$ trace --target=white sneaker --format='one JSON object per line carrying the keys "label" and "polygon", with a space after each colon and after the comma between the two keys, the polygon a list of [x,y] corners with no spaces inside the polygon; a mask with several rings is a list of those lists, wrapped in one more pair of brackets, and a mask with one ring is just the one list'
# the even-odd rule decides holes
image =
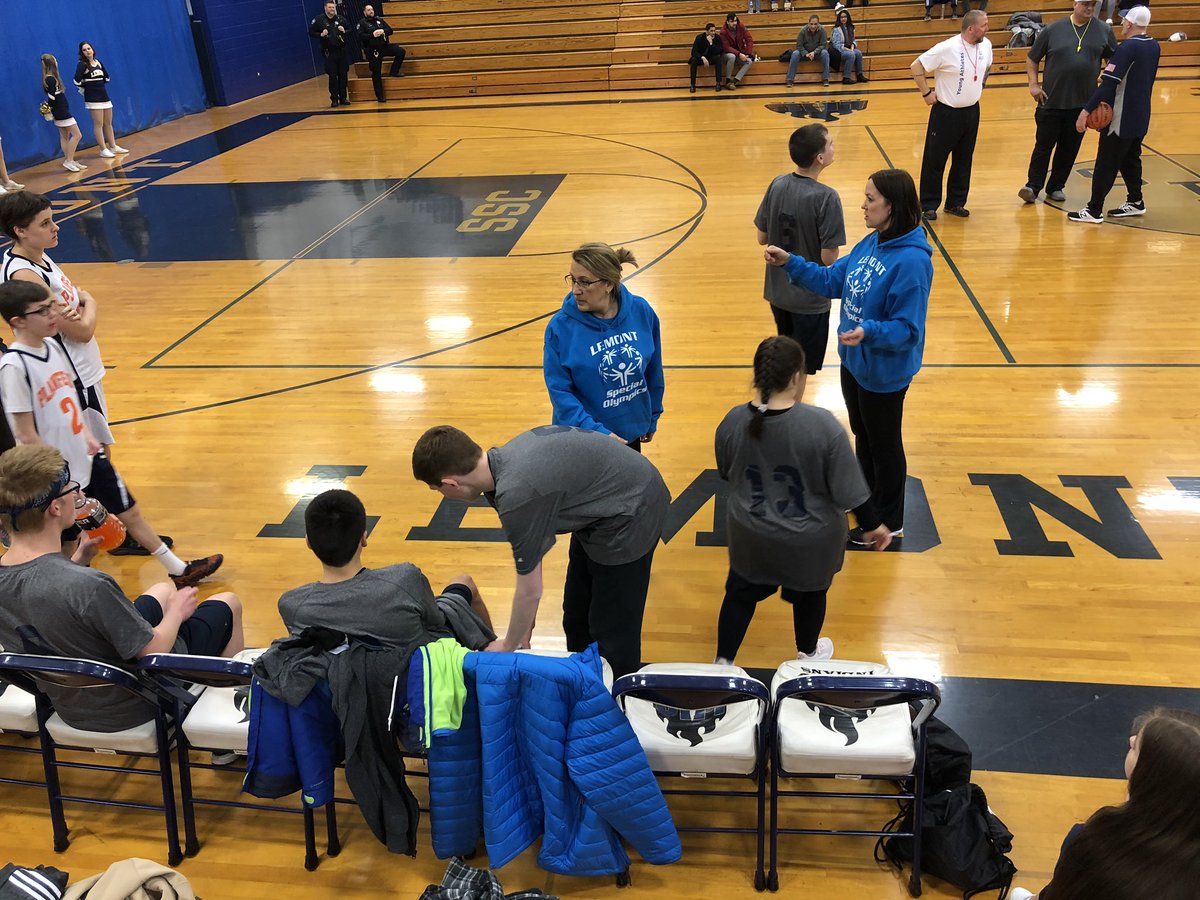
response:
{"label": "white sneaker", "polygon": [[1104,220],[1103,216],[1094,216],[1086,206],[1084,208],[1076,212],[1069,213],[1067,217],[1069,221],[1078,223],[1097,224],[1103,224]]}
{"label": "white sneaker", "polygon": [[733,660],[724,658],[724,657],[717,656],[714,660],[714,664],[716,665],[733,666]]}
{"label": "white sneaker", "polygon": [[25,185],[11,180],[10,180],[3,185],[3,189],[8,192],[17,192],[25,189]]}
{"label": "white sneaker", "polygon": [[119,154],[129,153],[130,151],[118,145],[114,144],[110,148],[114,153]]}
{"label": "white sneaker", "polygon": [[1119,207],[1107,211],[1106,215],[1115,218],[1134,217],[1146,215],[1146,208],[1144,202],[1134,203],[1126,201]]}
{"label": "white sneaker", "polygon": [[903,527],[899,529],[888,532],[893,539],[902,539],[905,535]]}
{"label": "white sneaker", "polygon": [[820,637],[817,642],[814,652],[810,654],[800,653],[797,654],[797,659],[802,660],[827,660],[833,658],[834,648],[834,644],[832,640],[826,637]]}
{"label": "white sneaker", "polygon": [[70,172],[78,172],[82,171],[82,167],[79,163],[72,161],[63,161],[62,166]]}
{"label": "white sneaker", "polygon": [[102,149],[98,155],[102,158],[115,158],[115,153],[111,150],[106,147]]}
{"label": "white sneaker", "polygon": [[1018,887],[1013,887],[1008,895],[1009,900],[1028,900],[1034,896],[1031,892],[1026,889]]}
{"label": "white sneaker", "polygon": [[1106,24],[1111,26],[1113,24],[1113,20],[1112,18],[1108,18],[1105,20]]}

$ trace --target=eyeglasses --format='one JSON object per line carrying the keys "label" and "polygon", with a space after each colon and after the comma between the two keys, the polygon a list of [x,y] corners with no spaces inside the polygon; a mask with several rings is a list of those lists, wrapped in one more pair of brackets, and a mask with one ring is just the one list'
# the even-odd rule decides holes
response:
{"label": "eyeglasses", "polygon": [[564,280],[569,288],[573,288],[577,286],[581,288],[587,288],[592,286],[601,282],[600,279],[591,280],[577,279],[573,276],[569,274],[564,276]]}
{"label": "eyeglasses", "polygon": [[48,500],[46,504],[48,506],[50,502],[67,497],[81,490],[80,484],[75,481],[68,481],[66,485],[61,492],[55,495]]}
{"label": "eyeglasses", "polygon": [[50,302],[42,306],[29,310],[23,313],[23,317],[35,316],[48,317],[51,315],[54,309],[54,303]]}

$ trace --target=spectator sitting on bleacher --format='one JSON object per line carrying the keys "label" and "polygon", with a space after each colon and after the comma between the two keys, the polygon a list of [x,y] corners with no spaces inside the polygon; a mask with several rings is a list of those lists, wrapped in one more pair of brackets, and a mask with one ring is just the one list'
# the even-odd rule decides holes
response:
{"label": "spectator sitting on bleacher", "polygon": [[[741,24],[736,13],[730,12],[727,16],[721,36],[725,66],[725,86],[729,89],[734,89],[739,86],[755,60],[753,39],[747,28]],[[735,78],[733,74],[735,61],[742,64]]]}
{"label": "spectator sitting on bleacher", "polygon": [[321,627],[345,634],[370,638],[386,645],[412,651],[429,642],[450,636],[471,649],[480,649],[495,639],[489,614],[471,577],[464,575],[454,579],[436,599],[422,570],[408,562],[373,570],[362,565],[362,552],[367,546],[367,516],[360,498],[348,491],[333,489],[316,496],[305,510],[306,543],[322,564],[321,580],[284,592],[277,605],[288,634],[297,637],[308,627]]}
{"label": "spectator sitting on bleacher", "polygon": [[855,28],[849,12],[843,8],[837,14],[830,44],[833,63],[841,67],[843,74],[842,84],[852,84],[851,71],[855,72],[859,83],[869,82],[863,71],[863,54],[856,41]]}
{"label": "spectator sitting on bleacher", "polygon": [[[931,13],[934,0],[925,0],[925,6],[924,21],[930,21],[932,17]],[[953,19],[958,19],[958,13],[957,0],[950,0]],[[940,18],[945,19],[945,2],[940,2]],[[980,7],[986,9],[986,3]]]}
{"label": "spectator sitting on bleacher", "polygon": [[706,24],[704,32],[697,36],[692,46],[689,60],[690,80],[690,92],[694,93],[696,89],[696,82],[697,66],[713,67],[717,91],[722,90],[722,81],[720,71],[720,66],[722,54],[722,44],[715,24],[710,22]]}
{"label": "spectator sitting on bleacher", "polygon": [[[167,582],[153,585],[131,604],[111,576],[88,567],[100,542],[85,537],[70,560],[61,553],[61,532],[74,525],[79,486],[59,450],[41,443],[20,445],[0,455],[0,526],[10,535],[12,546],[0,561],[0,646],[11,652],[27,652],[19,629],[31,627],[42,642],[63,656],[88,658],[123,667],[149,654],[170,652],[231,657],[243,649],[241,603],[233,593],[221,593],[198,605],[196,587],[176,588]],[[153,710],[145,702],[115,687],[75,690],[42,686],[63,721],[77,729],[108,733],[129,729],[152,720]]]}
{"label": "spectator sitting on bleacher", "polygon": [[798,66],[801,60],[818,61],[822,64],[822,81],[824,86],[828,86],[830,78],[830,61],[826,34],[818,15],[814,14],[809,17],[808,25],[799,32],[796,41],[796,48],[792,51],[786,78],[786,87],[793,87]]}

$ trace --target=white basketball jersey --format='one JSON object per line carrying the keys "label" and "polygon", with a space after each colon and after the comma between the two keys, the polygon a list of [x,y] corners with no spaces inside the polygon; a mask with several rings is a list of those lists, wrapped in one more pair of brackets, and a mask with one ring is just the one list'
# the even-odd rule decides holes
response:
{"label": "white basketball jersey", "polygon": [[[74,369],[63,348],[54,340],[46,339],[40,353],[16,343],[0,359],[0,368],[15,368],[28,387],[29,404],[33,415],[36,429],[42,441],[58,450],[70,465],[71,477],[85,488],[91,483],[92,457],[88,454],[84,428],[84,414],[76,387]],[[15,434],[12,410],[8,408],[4,411]]]}
{"label": "white basketball jersey", "polygon": [[[3,255],[3,281],[11,280],[13,273],[22,269],[34,272],[48,287],[54,300],[65,305],[68,310],[76,310],[79,305],[78,291],[59,266],[47,256],[43,255],[46,265],[42,266],[22,256],[14,255],[10,249]],[[99,347],[95,337],[84,343],[72,341],[64,335],[60,337],[85,387],[96,385],[103,377],[105,372]]]}

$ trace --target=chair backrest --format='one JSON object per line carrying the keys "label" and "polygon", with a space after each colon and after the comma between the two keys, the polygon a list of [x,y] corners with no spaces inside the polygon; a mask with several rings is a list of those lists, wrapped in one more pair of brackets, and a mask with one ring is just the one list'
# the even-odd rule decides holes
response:
{"label": "chair backrest", "polygon": [[699,710],[757,700],[764,708],[770,705],[770,696],[765,685],[747,675],[743,669],[731,666],[692,664],[656,664],[622,677],[614,683],[612,692],[619,705],[624,707],[626,698],[634,698],[678,709]]}
{"label": "chair backrest", "polygon": [[147,655],[138,663],[138,670],[148,674],[211,687],[237,687],[250,684],[253,676],[252,664],[247,661],[229,658],[164,653]]}
{"label": "chair backrest", "polygon": [[78,658],[8,653],[0,653],[0,673],[6,678],[10,672],[18,677],[23,676],[33,682],[80,689],[110,687],[119,687],[144,698],[146,691],[141,682],[131,673],[114,665],[98,661]]}
{"label": "chair backrest", "polygon": [[776,720],[786,700],[795,700],[845,710],[871,710],[893,705],[917,703],[919,708],[911,723],[914,731],[919,729],[940,703],[940,689],[930,681],[894,675],[880,664],[830,660],[816,666],[805,665],[806,674],[788,677],[795,669],[782,666],[772,684]]}

